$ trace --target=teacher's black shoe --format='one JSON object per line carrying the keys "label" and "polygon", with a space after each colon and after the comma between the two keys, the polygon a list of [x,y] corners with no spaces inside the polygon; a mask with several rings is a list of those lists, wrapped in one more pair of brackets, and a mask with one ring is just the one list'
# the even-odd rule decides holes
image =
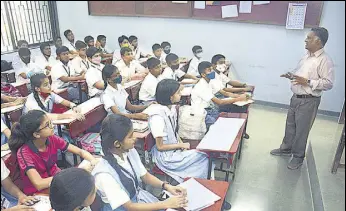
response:
{"label": "teacher's black shoe", "polygon": [[296,170],[300,168],[303,164],[304,159],[302,158],[297,158],[293,157],[289,163],[287,167],[288,169],[292,170]]}
{"label": "teacher's black shoe", "polygon": [[270,152],[271,155],[276,156],[281,156],[290,157],[292,153],[291,154],[291,150],[282,150],[279,148],[280,149],[275,149]]}

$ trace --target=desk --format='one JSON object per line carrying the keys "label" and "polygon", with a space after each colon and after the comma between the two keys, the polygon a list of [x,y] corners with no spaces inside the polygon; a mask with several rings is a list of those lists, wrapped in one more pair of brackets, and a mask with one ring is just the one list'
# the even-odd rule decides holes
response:
{"label": "desk", "polygon": [[21,80],[14,83],[11,83],[11,85],[18,89],[18,90],[22,96],[23,97],[25,97],[29,95],[29,90],[28,92],[27,84],[31,83],[30,82],[27,78],[26,80]]}
{"label": "desk", "polygon": [[6,124],[10,129],[11,127],[10,115],[15,112],[23,109],[24,105],[25,104],[20,104],[22,105],[12,106],[1,109],[1,114],[4,114]]}
{"label": "desk", "polygon": [[129,99],[132,104],[139,104],[139,92],[141,87],[142,81],[143,80],[133,80],[129,82],[128,82],[123,85],[125,90],[126,90],[129,95]]}

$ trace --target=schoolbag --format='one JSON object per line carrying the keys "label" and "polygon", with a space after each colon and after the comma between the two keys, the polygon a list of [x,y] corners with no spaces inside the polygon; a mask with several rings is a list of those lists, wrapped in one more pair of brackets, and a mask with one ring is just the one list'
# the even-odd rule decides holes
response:
{"label": "schoolbag", "polygon": [[5,82],[1,82],[1,93],[8,96],[15,97],[22,97],[22,96],[17,88],[10,84]]}
{"label": "schoolbag", "polygon": [[8,71],[8,70],[12,70],[13,69],[12,62],[9,62],[5,60],[1,60],[1,72]]}

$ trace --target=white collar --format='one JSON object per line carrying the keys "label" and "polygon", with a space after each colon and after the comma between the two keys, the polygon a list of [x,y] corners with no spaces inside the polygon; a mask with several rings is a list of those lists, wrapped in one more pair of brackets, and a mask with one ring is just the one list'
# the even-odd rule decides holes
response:
{"label": "white collar", "polygon": [[120,84],[117,84],[117,89],[116,89],[110,85],[108,84],[107,83],[107,87],[106,90],[107,88],[110,92],[115,93],[120,92],[122,87]]}
{"label": "white collar", "polygon": [[117,161],[119,165],[124,165],[127,161],[128,153],[127,152],[123,153],[123,156],[124,160],[120,158],[121,157],[115,154],[113,154],[113,155]]}

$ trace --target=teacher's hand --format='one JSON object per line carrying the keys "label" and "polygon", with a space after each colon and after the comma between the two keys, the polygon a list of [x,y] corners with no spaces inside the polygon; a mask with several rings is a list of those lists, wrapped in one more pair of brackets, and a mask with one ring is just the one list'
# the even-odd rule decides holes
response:
{"label": "teacher's hand", "polygon": [[293,78],[293,83],[296,85],[308,86],[309,85],[308,83],[308,79],[305,78],[300,76],[295,75],[293,76],[294,80]]}
{"label": "teacher's hand", "polygon": [[292,78],[293,75],[289,72],[286,73],[279,76],[285,78],[289,79],[293,79]]}

